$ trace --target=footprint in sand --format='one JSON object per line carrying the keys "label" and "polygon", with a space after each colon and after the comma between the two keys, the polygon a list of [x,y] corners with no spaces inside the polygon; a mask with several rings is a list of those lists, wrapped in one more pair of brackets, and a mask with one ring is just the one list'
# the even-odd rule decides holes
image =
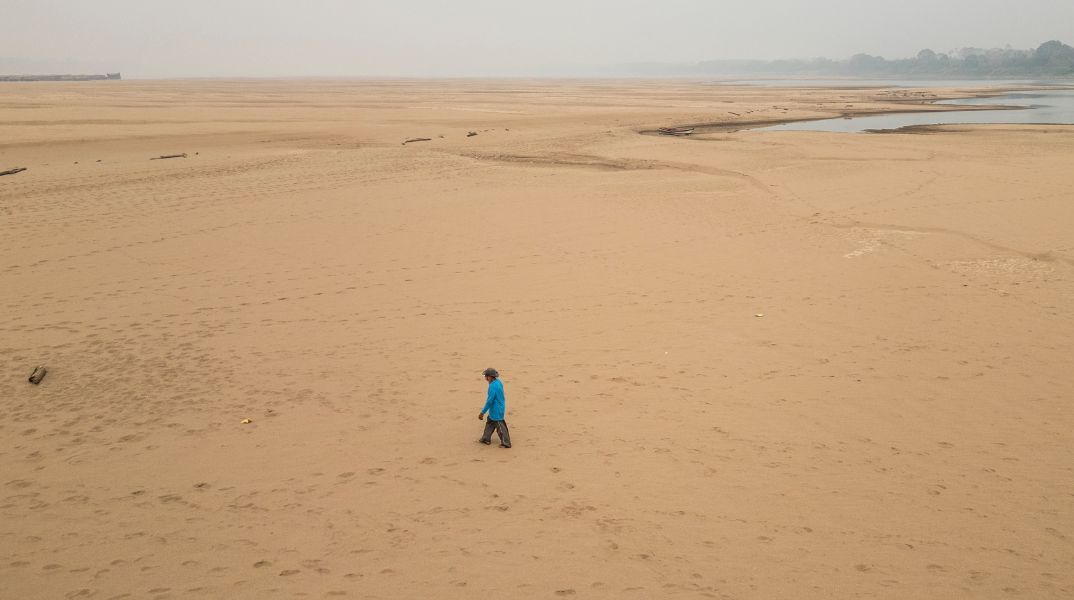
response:
{"label": "footprint in sand", "polygon": [[937,496],[942,494],[947,488],[941,484],[935,484],[927,489],[927,493],[931,495]]}
{"label": "footprint in sand", "polygon": [[1055,537],[1062,540],[1066,540],[1068,538],[1064,534],[1059,531],[1055,529],[1050,527],[1046,527],[1045,530],[1046,532]]}

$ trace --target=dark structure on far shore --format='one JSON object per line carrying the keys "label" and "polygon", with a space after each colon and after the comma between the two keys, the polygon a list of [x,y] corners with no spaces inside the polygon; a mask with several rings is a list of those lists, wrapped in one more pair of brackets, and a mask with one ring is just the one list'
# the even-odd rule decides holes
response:
{"label": "dark structure on far shore", "polygon": [[110,80],[121,80],[121,73],[117,72],[100,75],[39,75],[0,75],[0,82],[25,82],[48,81],[87,81]]}

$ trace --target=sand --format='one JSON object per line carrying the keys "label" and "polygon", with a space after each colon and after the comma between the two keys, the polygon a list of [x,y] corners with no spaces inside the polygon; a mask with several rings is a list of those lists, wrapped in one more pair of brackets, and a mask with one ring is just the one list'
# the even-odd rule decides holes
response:
{"label": "sand", "polygon": [[[0,180],[0,594],[5,598],[623,598],[1070,598],[1074,593],[1073,411],[1074,127],[950,126],[932,134],[869,135],[715,130],[687,139],[639,134],[660,126],[766,121],[892,110],[910,97],[953,97],[956,92],[745,88],[682,82],[419,81],[128,81],[103,83],[9,84],[0,88],[0,168],[29,168]],[[476,444],[488,366],[503,373],[514,449]],[[50,371],[38,387],[25,380],[39,363]]]}

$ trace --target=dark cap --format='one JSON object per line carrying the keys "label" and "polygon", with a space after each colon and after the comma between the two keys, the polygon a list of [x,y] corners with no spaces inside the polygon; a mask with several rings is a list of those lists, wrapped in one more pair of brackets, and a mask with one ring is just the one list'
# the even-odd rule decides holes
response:
{"label": "dark cap", "polygon": [[493,368],[487,368],[483,373],[483,375],[489,377],[498,378],[499,374],[497,370]]}

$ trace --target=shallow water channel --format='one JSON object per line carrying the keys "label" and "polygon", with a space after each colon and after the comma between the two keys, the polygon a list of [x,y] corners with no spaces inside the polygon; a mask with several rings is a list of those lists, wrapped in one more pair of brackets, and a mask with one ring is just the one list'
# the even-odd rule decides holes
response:
{"label": "shallow water channel", "polygon": [[987,98],[971,98],[941,101],[934,103],[940,105],[958,105],[1020,107],[988,110],[900,113],[894,113],[847,118],[843,117],[786,123],[753,129],[757,131],[809,131],[832,132],[864,132],[896,129],[913,126],[959,124],[1074,124],[1074,90],[1037,90],[1039,91],[1009,93]]}

